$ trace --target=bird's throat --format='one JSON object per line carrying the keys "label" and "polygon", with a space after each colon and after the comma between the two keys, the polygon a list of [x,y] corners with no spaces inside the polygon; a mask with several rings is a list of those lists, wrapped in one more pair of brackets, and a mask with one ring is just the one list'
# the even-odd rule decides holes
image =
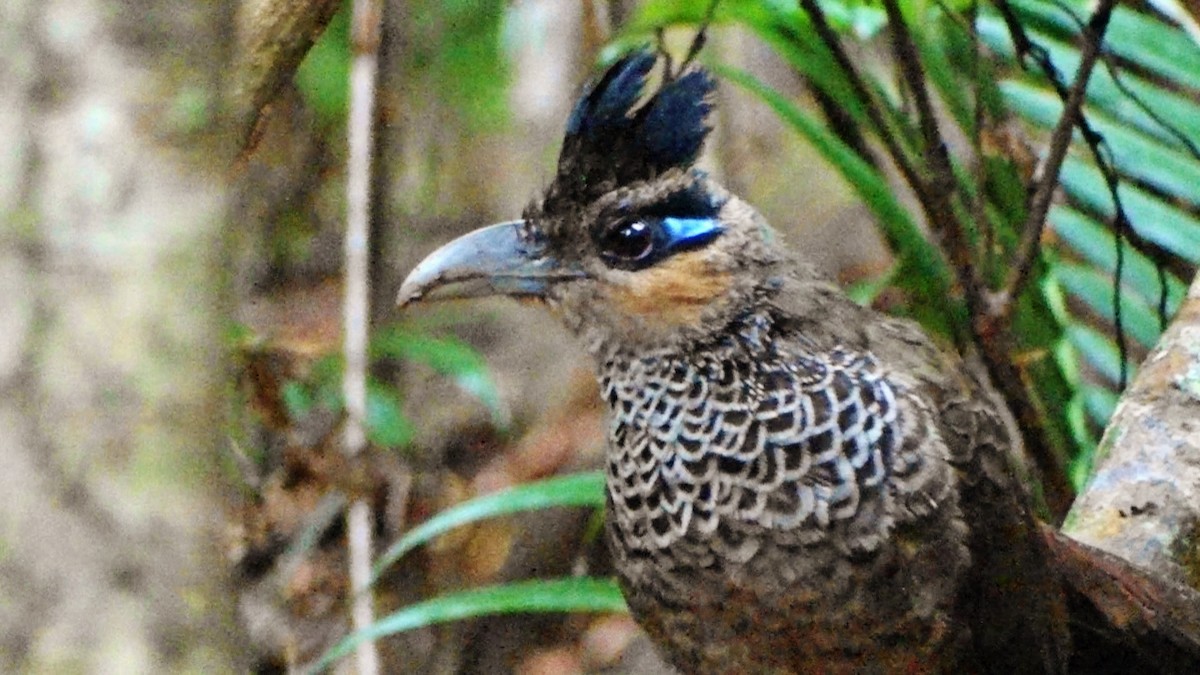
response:
{"label": "bird's throat", "polygon": [[707,260],[704,251],[692,251],[676,255],[653,267],[627,274],[621,283],[608,286],[603,291],[609,304],[616,309],[618,314],[638,323],[638,328],[660,334],[666,334],[683,329],[697,330],[707,317],[719,312],[729,294],[733,281],[732,275],[727,271],[718,269]]}

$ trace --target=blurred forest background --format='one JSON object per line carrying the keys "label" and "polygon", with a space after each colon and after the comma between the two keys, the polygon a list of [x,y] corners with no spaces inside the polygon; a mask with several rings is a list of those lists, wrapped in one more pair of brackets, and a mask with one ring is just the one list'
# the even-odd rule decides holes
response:
{"label": "blurred forest background", "polygon": [[[385,0],[356,27],[348,0],[167,3],[154,0],[6,0],[0,8],[0,556],[0,670],[34,672],[303,672],[350,632],[346,506],[364,504],[381,563],[372,586],[384,673],[651,673],[663,668],[620,606],[597,533],[603,419],[588,360],[550,315],[501,301],[431,308],[398,316],[392,305],[400,278],[436,245],[480,225],[515,218],[552,176],[564,122],[584,81],[628,46],[655,42],[680,57],[710,18],[702,60],[721,76],[713,134],[700,164],[757,207],[791,244],[868,304],[917,319],[948,343],[977,351],[1027,434],[1029,480],[1047,520],[1059,524],[1098,463],[1098,446],[1122,391],[1182,304],[1200,257],[1200,7],[1191,2],[1050,2],[727,0],[710,17],[708,0]],[[343,303],[352,69],[378,46],[369,193],[370,361],[364,420],[369,449],[353,457],[342,451]],[[1166,546],[1147,565],[1200,587],[1200,552]],[[1195,428],[1174,438],[1196,461],[1176,474],[1200,494]],[[1114,530],[1081,498],[1067,526]],[[1172,387],[1200,399],[1200,365]],[[429,518],[466,502],[458,529]],[[1059,144],[1061,181],[1041,181]],[[568,473],[574,476],[512,493],[509,488]],[[568,607],[599,612],[526,614]],[[1084,97],[1078,71],[1092,74]],[[356,672],[348,657],[333,669]]]}

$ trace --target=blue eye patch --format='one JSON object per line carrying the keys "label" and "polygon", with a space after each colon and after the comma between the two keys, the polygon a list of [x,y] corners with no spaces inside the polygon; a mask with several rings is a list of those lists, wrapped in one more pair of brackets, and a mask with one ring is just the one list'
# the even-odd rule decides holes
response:
{"label": "blue eye patch", "polygon": [[705,245],[713,240],[724,231],[723,226],[714,218],[684,218],[666,217],[661,219],[660,239],[658,243],[663,253],[671,253],[694,248]]}
{"label": "blue eye patch", "polygon": [[601,257],[610,267],[627,270],[644,269],[676,253],[701,247],[712,241],[723,232],[724,228],[715,217],[673,217],[651,216],[621,221],[594,235]]}

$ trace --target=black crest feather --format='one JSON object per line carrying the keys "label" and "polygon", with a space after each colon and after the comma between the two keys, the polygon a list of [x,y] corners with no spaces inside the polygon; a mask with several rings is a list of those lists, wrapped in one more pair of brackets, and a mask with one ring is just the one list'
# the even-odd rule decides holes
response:
{"label": "black crest feather", "polygon": [[703,69],[695,68],[675,77],[668,77],[660,88],[640,105],[647,77],[658,59],[654,52],[644,49],[630,53],[613,65],[582,94],[569,118],[551,198],[585,202],[617,186],[650,179],[671,168],[685,168],[694,162],[710,129],[707,120],[712,104],[709,96],[716,84]]}

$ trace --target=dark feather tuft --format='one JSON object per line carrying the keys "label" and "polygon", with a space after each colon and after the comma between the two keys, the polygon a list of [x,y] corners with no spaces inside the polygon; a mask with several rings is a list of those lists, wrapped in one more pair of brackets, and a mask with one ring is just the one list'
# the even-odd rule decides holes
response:
{"label": "dark feather tuft", "polygon": [[566,132],[568,136],[595,137],[627,127],[634,121],[626,116],[640,97],[646,77],[655,64],[655,54],[640,50],[624,57],[610,68],[595,85],[580,98],[569,119]]}
{"label": "dark feather tuft", "polygon": [[715,86],[713,79],[703,70],[695,69],[668,81],[647,100],[643,96],[646,79],[658,59],[654,52],[644,49],[630,53],[615,64],[581,96],[569,118],[555,182],[547,198],[549,207],[555,202],[585,203],[617,186],[650,179],[672,168],[686,168],[694,162],[710,129],[707,120],[712,107],[709,97]]}
{"label": "dark feather tuft", "polygon": [[649,158],[662,167],[686,165],[694,161],[709,130],[706,121],[712,106],[707,97],[716,84],[704,70],[696,70],[688,73],[671,82],[658,93],[649,105],[642,127],[642,134]]}

